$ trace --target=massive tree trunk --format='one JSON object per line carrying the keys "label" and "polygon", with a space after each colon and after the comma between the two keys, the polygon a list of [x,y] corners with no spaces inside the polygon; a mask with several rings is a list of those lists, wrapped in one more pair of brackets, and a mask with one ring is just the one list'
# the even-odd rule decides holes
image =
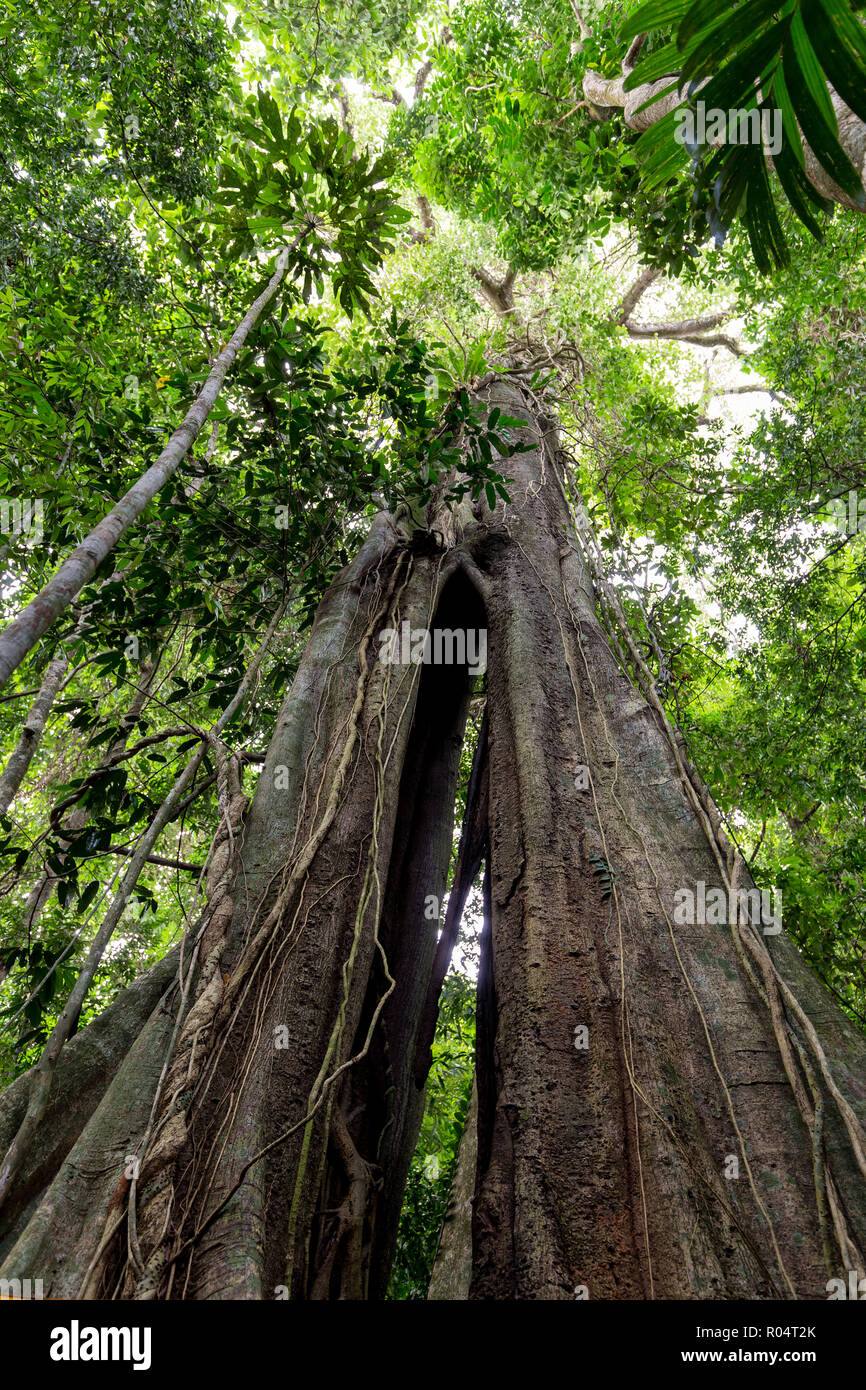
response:
{"label": "massive tree trunk", "polygon": [[[414,1082],[416,1041],[436,944],[437,922],[424,912],[427,898],[445,894],[459,759],[471,685],[465,664],[433,667],[381,663],[379,633],[386,628],[427,629],[433,619],[451,629],[482,610],[460,571],[459,555],[401,534],[382,515],[357,559],[335,583],[322,605],[300,670],[283,710],[248,815],[235,767],[226,769],[221,802],[225,831],[208,872],[209,908],[195,941],[187,942],[183,986],[159,1004],[140,1040],[135,1086],[146,1075],[154,1116],[125,1103],[122,1073],[22,1229],[18,1221],[4,1269],[38,1265],[51,1296],[106,1296],[118,1288],[125,1297],[274,1298],[286,1287],[297,1297],[360,1297],[385,1288],[403,1187],[423,1107],[423,1087]],[[65,1202],[88,1210],[88,1230],[61,1241],[52,1217]],[[132,1192],[136,1211],[128,1234],[112,1236]],[[100,1150],[101,1191],[90,1193],[94,1160],[90,1130]],[[18,1212],[14,1189],[5,1211]]]}
{"label": "massive tree trunk", "polygon": [[[436,518],[439,533],[401,533],[385,515],[321,604],[304,659],[280,717],[250,808],[233,759],[220,768],[222,830],[208,870],[208,907],[170,987],[163,978],[137,1042],[121,1065],[95,1071],[69,1153],[56,1144],[19,1178],[0,1217],[4,1277],[41,1277],[51,1297],[360,1299],[385,1293],[403,1187],[423,1108],[436,932],[424,905],[445,892],[460,749],[472,682],[466,665],[383,664],[383,629],[488,628],[488,756],[484,774],[485,831],[472,831],[488,856],[478,1018],[478,1143],[470,1298],[823,1297],[829,1276],[860,1265],[866,1236],[864,1040],[813,978],[789,940],[745,921],[675,925],[677,890],[750,886],[656,702],[636,693],[607,641],[565,493],[554,428],[513,385],[491,382],[486,398],[531,422],[518,434],[530,448],[507,462],[512,503]],[[54,1105],[67,1085],[58,1066]],[[67,1051],[89,1047],[87,1028]],[[15,1084],[26,1109],[27,1077]]]}
{"label": "massive tree trunk", "polygon": [[[861,1255],[866,1237],[862,1123],[866,1098],[866,1044],[811,974],[787,936],[742,924],[675,924],[675,893],[724,886],[731,850],[705,813],[659,714],[621,673],[598,619],[586,568],[576,549],[552,451],[542,469],[530,455],[517,461],[514,495],[487,597],[489,651],[490,932],[486,935],[479,989],[479,1145],[472,1298],[823,1297],[828,1277]],[[817,1031],[813,1042],[793,1000],[798,1000]],[[734,889],[753,886],[733,872]]]}

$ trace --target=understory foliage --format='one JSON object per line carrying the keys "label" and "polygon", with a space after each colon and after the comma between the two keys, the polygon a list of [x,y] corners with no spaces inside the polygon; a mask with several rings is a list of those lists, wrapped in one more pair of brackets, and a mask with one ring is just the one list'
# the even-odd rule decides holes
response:
{"label": "understory foliage", "polygon": [[[844,0],[715,7],[667,4],[595,6],[581,32],[570,0],[291,4],[171,0],[8,2],[0,13],[0,474],[3,619],[19,612],[167,444],[238,324],[290,246],[286,278],[243,346],[201,434],[175,474],[20,665],[0,695],[0,763],[7,765],[52,661],[66,664],[19,790],[0,819],[0,1079],[7,1082],[36,1062],[132,854],[192,751],[233,699],[276,611],[285,610],[255,678],[223,736],[251,791],[320,598],[382,507],[424,532],[428,503],[506,499],[515,420],[481,417],[470,390],[490,372],[518,372],[541,408],[559,418],[569,501],[591,527],[599,574],[617,598],[659,693],[760,886],[782,889],[786,930],[847,1011],[866,1027],[866,266],[862,217],[811,196],[797,154],[798,125],[847,193],[860,185],[841,161],[822,95],[823,73],[863,119],[863,25]],[[476,891],[458,958],[444,986],[420,1140],[409,1178],[390,1297],[425,1298],[469,1099],[473,1072]],[[202,908],[202,875],[219,821],[216,763],[210,752],[138,879],[74,1027],[83,1027],[179,939]],[[650,32],[638,77],[712,78],[719,106],[777,94],[785,117],[785,153],[772,175],[759,152],[684,155],[664,131],[639,136],[589,111],[580,86],[588,68],[615,77],[631,37]],[[623,301],[644,270],[656,273],[625,315]],[[473,749],[463,748],[461,811]]]}
{"label": "understory foliage", "polygon": [[469,1106],[474,1068],[475,1016],[473,980],[460,970],[454,970],[445,977],[427,1091],[425,1113],[406,1188],[389,1293],[391,1299],[417,1301],[425,1298],[447,1207],[459,1149]]}

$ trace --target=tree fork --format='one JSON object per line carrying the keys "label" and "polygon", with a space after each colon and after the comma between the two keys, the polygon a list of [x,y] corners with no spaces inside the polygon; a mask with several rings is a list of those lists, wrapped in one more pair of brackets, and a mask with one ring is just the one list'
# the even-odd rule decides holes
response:
{"label": "tree fork", "polygon": [[[857,1152],[864,1113],[864,1039],[819,985],[783,932],[745,945],[728,923],[671,923],[676,891],[727,881],[713,814],[690,788],[663,716],[622,673],[599,622],[591,577],[578,549],[554,427],[528,392],[502,380],[489,383],[484,399],[528,420],[516,433],[529,449],[503,463],[513,501],[490,511],[481,499],[449,550],[413,555],[384,515],[325,597],[265,760],[230,887],[232,917],[206,982],[204,937],[191,1008],[212,988],[217,1008],[191,1048],[190,1087],[182,1148],[171,1158],[172,1230],[151,1290],[157,1298],[379,1297],[385,1287],[404,1177],[424,1101],[417,1066],[437,934],[421,914],[425,896],[444,892],[459,741],[468,688],[456,671],[382,666],[374,649],[382,627],[482,624],[488,627],[488,860],[478,1022],[478,1158],[474,1201],[472,1298],[811,1298],[825,1294],[827,1234],[840,1272],[866,1245],[866,1203]],[[43,1276],[53,1297],[76,1291],[105,1234],[116,1242],[91,1297],[118,1289],[124,1261],[105,1184],[94,1197],[80,1160],[141,1139],[176,1022],[173,1011],[152,1021],[53,1185],[30,1214],[2,1273]],[[87,1198],[94,1218],[65,1251],[55,1215]],[[138,1239],[145,1264],[161,1241],[148,1216],[150,1174],[143,1172]],[[125,1084],[136,1103],[118,1108]]]}

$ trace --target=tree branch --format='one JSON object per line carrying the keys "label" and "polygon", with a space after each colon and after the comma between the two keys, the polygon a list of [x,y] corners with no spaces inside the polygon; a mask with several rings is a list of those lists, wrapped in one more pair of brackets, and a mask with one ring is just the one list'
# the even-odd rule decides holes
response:
{"label": "tree branch", "polygon": [[428,59],[419,69],[415,76],[413,92],[413,99],[416,103],[422,95],[428,78],[433,68],[433,63],[432,59]]}
{"label": "tree branch", "polygon": [[[158,855],[149,855],[144,862],[151,864],[200,874],[203,870],[204,865],[178,860],[174,860]],[[115,855],[127,857],[132,857],[135,851],[129,848],[112,847],[110,852]]]}
{"label": "tree branch", "polygon": [[648,33],[641,33],[635,37],[625,55],[622,62],[622,73],[626,74],[634,69],[639,55],[648,36]]}
{"label": "tree branch", "polygon": [[591,30],[575,0],[570,0],[571,7],[577,21],[582,40],[591,36]]}
{"label": "tree branch", "polygon": [[640,274],[621,302],[614,316],[614,322],[624,327],[629,336],[638,340],[664,339],[685,342],[704,347],[724,347],[739,357],[744,355],[738,344],[726,335],[709,333],[731,318],[733,310],[728,309],[718,311],[689,320],[667,323],[654,323],[636,324],[631,321],[631,315],[643,295],[649,287],[662,274],[659,270],[646,267]]}
{"label": "tree branch", "polygon": [[514,316],[515,309],[512,291],[516,276],[516,271],[510,266],[502,282],[497,283],[483,267],[472,266],[471,271],[472,275],[480,285],[483,296],[493,308],[499,317],[510,318]]}
{"label": "tree branch", "polygon": [[614,322],[620,325],[626,325],[639,301],[651,284],[660,277],[662,270],[646,267],[640,274],[634,285],[628,290],[619,307],[614,318]]}
{"label": "tree branch", "polygon": [[656,337],[675,338],[699,335],[719,326],[731,318],[733,313],[729,310],[724,310],[698,318],[670,323],[649,323],[636,325],[628,321],[625,325],[631,334],[638,337]]}
{"label": "tree branch", "polygon": [[340,107],[342,128],[349,137],[354,140],[354,130],[351,118],[350,106],[348,94],[342,82],[338,81],[335,88],[337,100]]}
{"label": "tree branch", "polygon": [[372,98],[386,104],[391,104],[398,107],[408,105],[400,92],[396,88],[392,88],[391,94],[381,93],[371,93]]}
{"label": "tree branch", "polygon": [[742,357],[746,355],[734,339],[724,334],[706,335],[680,335],[668,333],[660,333],[646,334],[628,329],[630,336],[640,338],[659,337],[707,348],[716,347],[723,347],[729,351],[735,356]]}

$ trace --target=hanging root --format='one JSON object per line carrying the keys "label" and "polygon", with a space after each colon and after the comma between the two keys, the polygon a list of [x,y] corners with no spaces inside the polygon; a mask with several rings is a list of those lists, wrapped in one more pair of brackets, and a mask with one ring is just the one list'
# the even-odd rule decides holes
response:
{"label": "hanging root", "polygon": [[353,1141],[341,1108],[338,1104],[333,1107],[330,1124],[330,1142],[344,1172],[347,1184],[346,1194],[336,1213],[335,1229],[329,1233],[310,1293],[311,1301],[330,1299],[333,1273],[339,1255],[340,1285],[339,1298],[359,1300],[365,1296],[364,1263],[365,1232],[369,1200],[373,1181],[370,1166],[359,1153]]}
{"label": "hanging root", "polygon": [[[192,1007],[181,1015],[154,1102],[154,1120],[139,1152],[140,1178],[130,1186],[128,1255],[122,1280],[123,1296],[146,1300],[169,1296],[178,1257],[192,1248],[234,1195],[251,1166],[298,1128],[308,1127],[321,1102],[336,1095],[331,1086],[355,1057],[325,1076],[337,1057],[359,931],[372,898],[381,892],[375,865],[379,842],[374,828],[371,857],[356,920],[355,940],[344,970],[344,1002],[307,1115],[245,1164],[236,1183],[186,1241],[179,1238],[191,1212],[175,1212],[178,1161],[190,1143],[188,1117],[196,1095],[212,1071],[217,1039],[221,1050],[253,986],[260,996],[272,987],[264,963],[295,902],[299,906],[308,871],[335,818],[361,734],[361,720],[371,678],[370,645],[376,631],[396,603],[411,573],[412,561],[405,553],[399,555],[380,602],[376,604],[359,647],[360,672],[339,761],[331,774],[327,802],[305,844],[296,846],[272,907],[246,943],[230,976],[223,974],[221,962],[237,907],[231,890],[238,870],[240,833],[248,803],[241,791],[240,760],[229,756],[218,737],[208,738],[216,759],[221,821],[207,869],[207,910],[187,977],[188,990],[195,974]],[[117,1226],[111,1214],[86,1284],[90,1295],[103,1283]],[[381,818],[383,718],[381,711],[377,774],[377,816]],[[389,987],[372,1020],[370,1034],[394,985],[376,937]],[[169,1292],[162,1292],[166,1273]],[[140,1192],[140,1210],[136,1210],[136,1196]],[[321,783],[329,776],[327,763]]]}

